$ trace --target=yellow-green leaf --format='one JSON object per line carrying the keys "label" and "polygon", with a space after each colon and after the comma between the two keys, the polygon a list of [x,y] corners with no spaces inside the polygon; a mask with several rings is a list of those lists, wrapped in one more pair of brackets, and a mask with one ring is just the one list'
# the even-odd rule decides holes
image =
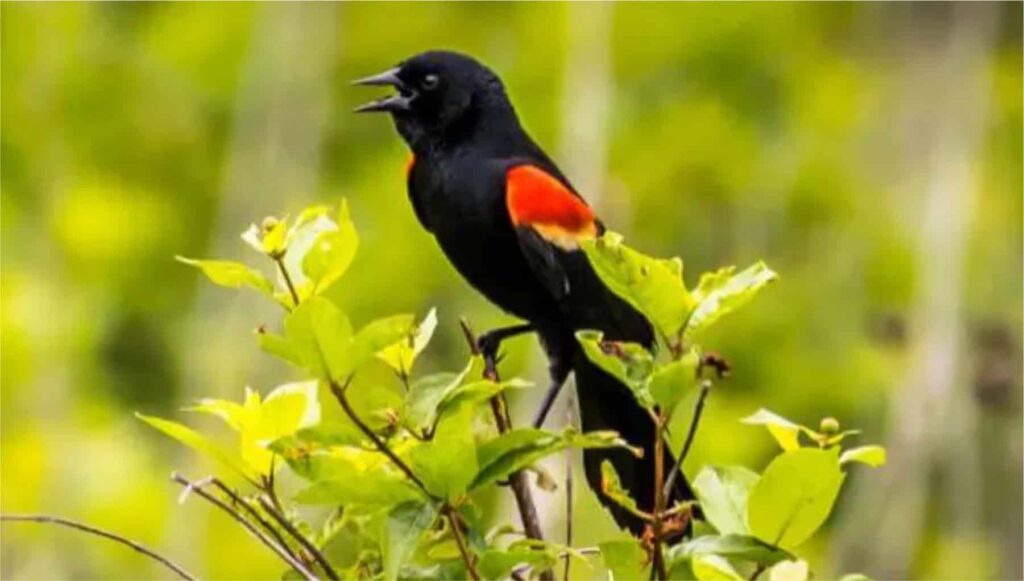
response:
{"label": "yellow-green leaf", "polygon": [[694,574],[698,581],[741,581],[744,579],[732,566],[729,561],[722,557],[714,554],[696,554],[692,559],[691,566]]}
{"label": "yellow-green leaf", "polygon": [[601,493],[629,512],[643,518],[644,514],[638,507],[635,500],[627,490],[623,488],[620,478],[613,465],[609,460],[604,460],[601,464]]}
{"label": "yellow-green leaf", "polygon": [[735,267],[726,267],[712,273],[703,274],[692,296],[696,305],[689,316],[685,332],[689,334],[695,333],[707,328],[723,316],[737,309],[747,303],[767,284],[777,279],[777,274],[761,261],[737,274],[734,274]]}
{"label": "yellow-green leaf", "polygon": [[416,359],[429,343],[437,324],[436,309],[432,308],[422,322],[405,337],[382,349],[377,353],[378,357],[397,372],[406,376],[410,374]]}
{"label": "yellow-green leaf", "polygon": [[805,541],[824,523],[831,511],[845,476],[839,468],[838,449],[826,450],[814,448],[801,448],[778,455],[768,466],[751,492],[747,504],[747,521],[753,535],[766,542],[787,549],[792,549]]}
{"label": "yellow-green leaf", "polygon": [[349,216],[347,203],[343,201],[339,213],[338,221],[334,229],[327,230],[317,234],[312,244],[302,258],[302,271],[312,283],[312,296],[322,293],[345,274],[354,259],[358,246],[359,239],[354,226]]}
{"label": "yellow-green leaf", "polygon": [[804,427],[765,409],[761,408],[754,413],[740,420],[743,423],[750,425],[764,425],[783,450],[788,451],[796,450],[800,447],[798,435],[802,431],[811,431]]}
{"label": "yellow-green leaf", "polygon": [[648,387],[648,381],[654,369],[654,361],[652,355],[641,344],[626,342],[604,341],[602,332],[583,329],[575,334],[589,360],[616,378],[633,392],[638,401],[645,407],[653,407],[654,401]]}
{"label": "yellow-green leaf", "polygon": [[887,454],[885,448],[875,445],[867,445],[853,448],[843,451],[839,459],[840,464],[845,464],[849,462],[859,462],[874,468],[884,465],[887,460]]}
{"label": "yellow-green leaf", "polygon": [[696,372],[699,362],[699,356],[692,348],[682,357],[657,368],[650,378],[648,388],[652,397],[666,417],[671,418],[680,401],[693,388],[697,381]]}
{"label": "yellow-green leaf", "polygon": [[255,475],[242,460],[239,455],[215,443],[199,433],[179,423],[161,418],[135,413],[136,417],[168,436],[205,455],[216,461],[226,468],[233,470],[251,480],[255,480]]}
{"label": "yellow-green leaf", "polygon": [[759,479],[759,475],[745,468],[737,466],[705,466],[693,481],[693,488],[700,502],[701,508],[706,518],[721,535],[738,534],[750,534],[746,521],[748,495]]}
{"label": "yellow-green leaf", "polygon": [[622,236],[616,233],[609,232],[597,240],[583,242],[582,247],[599,277],[611,290],[646,316],[665,338],[672,338],[677,336],[695,302],[685,287],[682,278],[682,262],[677,258],[667,260],[654,258],[635,251],[622,243]]}
{"label": "yellow-green leaf", "polygon": [[438,514],[437,508],[430,502],[408,502],[395,507],[388,514],[384,529],[385,541],[383,545],[384,579],[397,579],[400,567],[412,552],[421,537],[432,525],[436,519]]}
{"label": "yellow-green leaf", "polygon": [[230,261],[216,260],[200,260],[177,256],[176,259],[180,262],[198,268],[215,284],[231,288],[239,288],[245,286],[253,288],[273,298],[274,286],[262,273],[242,263]]}
{"label": "yellow-green leaf", "polygon": [[649,560],[647,554],[635,538],[602,542],[598,545],[600,550],[603,564],[612,572],[612,578],[616,580],[639,580],[648,578],[647,570]]}
{"label": "yellow-green leaf", "polygon": [[774,565],[769,572],[769,581],[807,581],[809,578],[809,567],[807,562],[803,560],[785,560]]}

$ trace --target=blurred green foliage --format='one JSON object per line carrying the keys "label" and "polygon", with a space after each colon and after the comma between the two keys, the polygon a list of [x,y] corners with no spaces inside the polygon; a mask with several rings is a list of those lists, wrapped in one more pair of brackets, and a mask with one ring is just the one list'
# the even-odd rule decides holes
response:
{"label": "blurred green foliage", "polygon": [[[577,57],[580,41],[607,46],[608,101],[600,191],[587,193],[607,223],[649,254],[684,257],[688,274],[765,257],[786,282],[701,341],[727,356],[735,372],[713,395],[688,466],[714,461],[761,468],[773,450],[770,440],[746,437],[737,421],[763,404],[806,424],[825,411],[872,434],[899,433],[901,403],[922,348],[920,319],[941,240],[960,239],[965,250],[947,287],[958,289],[953,410],[972,409],[973,424],[951,422],[928,407],[931,445],[971,450],[968,480],[950,464],[931,464],[923,483],[890,482],[907,503],[922,502],[928,516],[913,533],[907,576],[1020,577],[1021,485],[1021,5],[763,4],[594,5],[532,4],[38,4],[0,3],[0,232],[3,244],[0,462],[3,512],[49,512],[87,520],[157,547],[215,578],[253,578],[272,563],[222,517],[193,502],[179,507],[166,476],[173,467],[197,475],[210,471],[130,417],[134,408],[165,416],[205,395],[239,400],[246,386],[271,386],[294,377],[260,361],[254,344],[237,338],[275,313],[254,294],[235,301],[199,285],[197,273],[174,262],[173,255],[241,257],[236,225],[284,207],[296,213],[310,202],[350,198],[363,239],[350,276],[329,294],[362,325],[384,314],[438,307],[439,329],[424,369],[455,368],[465,359],[465,346],[450,322],[465,314],[481,329],[506,320],[457,278],[404,201],[403,148],[385,122],[348,113],[367,96],[347,83],[426,48],[445,47],[473,53],[500,72],[528,129],[558,159],[577,148],[564,103],[588,103],[590,92],[568,93],[574,69],[597,75],[603,66]],[[124,549],[63,531],[4,524],[2,577],[140,578],[162,574]],[[966,173],[960,226],[928,236],[933,173],[961,165]],[[806,549],[814,571],[837,571],[842,547],[871,546],[871,536],[827,533]],[[577,502],[580,544],[606,537],[611,525],[583,493]],[[507,373],[543,378],[537,348],[524,340],[511,344]],[[941,158],[947,143],[962,144],[951,164]],[[971,70],[977,84],[958,83],[957,70]],[[604,31],[588,42],[572,31]],[[987,22],[982,34],[965,23]]]}

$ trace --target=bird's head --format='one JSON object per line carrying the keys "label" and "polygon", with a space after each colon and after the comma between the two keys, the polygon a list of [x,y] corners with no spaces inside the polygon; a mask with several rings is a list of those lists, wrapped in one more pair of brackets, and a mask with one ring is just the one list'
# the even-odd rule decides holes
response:
{"label": "bird's head", "polygon": [[500,80],[491,70],[472,58],[458,53],[443,51],[429,51],[412,57],[381,73],[354,81],[356,85],[390,86],[397,92],[356,108],[355,112],[385,112],[391,114],[399,132],[414,150],[419,142],[450,140],[471,131],[482,114],[493,112],[512,112]]}

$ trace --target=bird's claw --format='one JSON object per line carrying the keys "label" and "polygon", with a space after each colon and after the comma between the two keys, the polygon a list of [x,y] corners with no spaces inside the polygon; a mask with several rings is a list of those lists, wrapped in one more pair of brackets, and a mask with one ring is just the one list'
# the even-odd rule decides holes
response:
{"label": "bird's claw", "polygon": [[492,332],[487,332],[480,335],[476,340],[476,346],[480,353],[485,359],[499,361],[498,351],[501,344],[501,338]]}

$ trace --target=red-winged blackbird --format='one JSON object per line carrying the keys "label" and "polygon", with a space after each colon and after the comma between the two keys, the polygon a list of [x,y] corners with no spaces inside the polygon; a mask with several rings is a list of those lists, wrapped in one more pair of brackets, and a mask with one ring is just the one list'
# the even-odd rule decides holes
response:
{"label": "red-winged blackbird", "polygon": [[[556,165],[524,131],[497,75],[470,57],[450,52],[435,51],[418,55],[381,74],[359,80],[356,84],[393,86],[398,93],[358,107],[357,112],[388,112],[413,155],[407,169],[408,195],[418,220],[437,240],[448,259],[470,284],[503,310],[528,321],[529,325],[498,330],[484,337],[492,348],[503,338],[527,330],[536,331],[549,358],[552,383],[534,423],[539,427],[570,370],[575,374],[583,430],[615,430],[632,445],[646,451],[641,459],[623,449],[584,450],[584,463],[587,480],[619,525],[640,536],[645,523],[604,496],[600,485],[602,460],[609,459],[642,510],[654,508],[654,424],[626,387],[591,363],[578,345],[573,333],[584,328],[602,331],[606,339],[636,342],[652,348],[655,337],[646,319],[602,284],[579,247],[579,241],[600,235],[605,228]],[[670,502],[694,498],[684,477],[670,495]],[[666,445],[664,460],[666,474],[675,463]]]}

